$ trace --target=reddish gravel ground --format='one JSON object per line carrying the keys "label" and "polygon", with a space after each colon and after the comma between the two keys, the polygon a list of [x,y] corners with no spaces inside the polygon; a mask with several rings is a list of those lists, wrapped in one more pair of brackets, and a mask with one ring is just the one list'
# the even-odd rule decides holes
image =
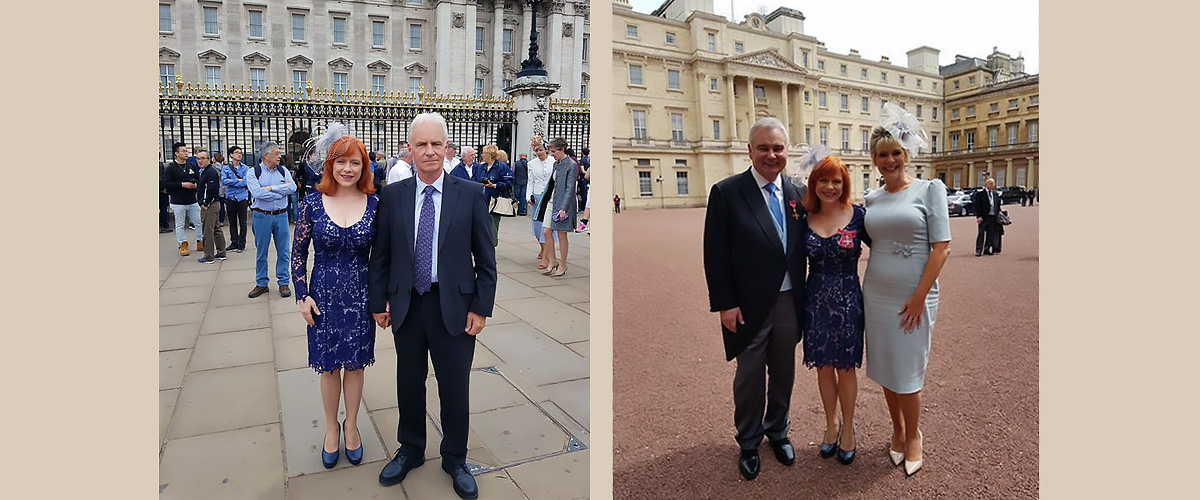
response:
{"label": "reddish gravel ground", "polygon": [[[792,400],[790,437],[797,450],[797,462],[788,468],[775,461],[766,442],[760,449],[763,467],[757,479],[749,483],[738,474],[731,388],[735,365],[724,360],[717,316],[709,311],[702,262],[703,209],[628,211],[614,216],[614,496],[619,499],[693,498],[1005,498],[1037,498],[1039,490],[1038,363],[1038,207],[1006,206],[1014,225],[1007,227],[1001,255],[974,257],[975,218],[952,218],[952,254],[940,277],[942,294],[926,381],[921,427],[925,438],[925,468],[911,479],[889,462],[886,451],[891,429],[881,389],[860,370],[857,415],[858,458],[850,467],[818,457],[816,444],[822,437],[824,422],[814,372],[803,367],[797,347],[797,378]],[[865,252],[860,264],[860,275],[868,260]]]}

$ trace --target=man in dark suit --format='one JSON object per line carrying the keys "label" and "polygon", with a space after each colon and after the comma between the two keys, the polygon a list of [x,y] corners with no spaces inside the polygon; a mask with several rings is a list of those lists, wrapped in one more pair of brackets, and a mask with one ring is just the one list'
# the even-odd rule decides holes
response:
{"label": "man in dark suit", "polygon": [[712,312],[719,312],[727,361],[737,359],[734,387],[735,421],[740,449],[739,470],[746,479],[755,479],[760,469],[758,449],[765,434],[778,461],[788,466],[794,462],[794,450],[788,438],[788,414],[795,370],[795,349],[802,336],[799,319],[804,310],[806,259],[802,235],[807,223],[801,201],[802,191],[781,174],[787,165],[787,131],[777,118],[763,118],[754,123],[749,132],[749,153],[753,166],[744,172],[718,182],[710,192],[704,230],[704,265]]}
{"label": "man in dark suit", "polygon": [[494,249],[491,240],[491,219],[487,212],[483,190],[469,182],[446,174],[442,166],[447,137],[446,121],[439,113],[420,114],[411,122],[409,137],[416,175],[385,187],[380,196],[376,222],[376,234],[370,257],[369,306],[379,327],[392,329],[396,346],[400,449],[379,475],[379,481],[387,487],[401,482],[410,470],[423,465],[426,445],[426,397],[427,357],[432,359],[440,398],[443,435],[440,450],[443,470],[451,476],[454,490],[461,498],[478,498],[476,481],[465,466],[468,434],[469,376],[477,336],[492,313],[497,278]]}
{"label": "man in dark suit", "polygon": [[999,194],[995,189],[995,179],[988,178],[985,182],[985,189],[976,191],[972,196],[972,201],[977,220],[977,235],[975,247],[975,255],[993,255],[994,251],[998,253],[999,226],[997,222],[997,215],[1000,209],[1000,199]]}
{"label": "man in dark suit", "polygon": [[456,166],[451,170],[450,175],[464,179],[482,183],[480,176],[483,169],[478,166],[475,161],[476,153],[473,147],[469,146],[465,146],[461,149],[462,153],[461,163]]}

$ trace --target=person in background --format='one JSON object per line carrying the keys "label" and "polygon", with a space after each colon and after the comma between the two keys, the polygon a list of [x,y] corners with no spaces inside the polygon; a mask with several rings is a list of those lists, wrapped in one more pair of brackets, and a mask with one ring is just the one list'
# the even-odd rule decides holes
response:
{"label": "person in background", "polygon": [[[590,186],[590,178],[586,174],[590,166],[590,148],[581,149],[582,157],[577,160],[581,168],[578,190],[579,194],[579,210],[582,211],[586,209]],[[586,226],[586,218],[581,223]]]}
{"label": "person in background", "polygon": [[621,200],[619,196],[620,195],[614,194],[614,199],[613,197],[614,205],[614,211],[619,214],[621,209],[621,205],[620,204]]}
{"label": "person in background", "polygon": [[[227,192],[224,184],[219,182],[219,186],[217,198],[219,209],[219,225],[223,226],[226,221],[227,215],[225,200]],[[225,159],[221,152],[217,151],[212,151],[212,162],[211,166],[215,168],[219,180],[223,169],[225,165]]]}
{"label": "person in background", "polygon": [[268,251],[273,239],[276,249],[276,277],[281,297],[291,297],[290,287],[288,222],[286,214],[288,197],[296,192],[296,185],[290,173],[280,162],[281,155],[279,145],[274,142],[267,142],[260,151],[261,163],[246,176],[247,186],[253,197],[251,208],[253,213],[252,228],[256,241],[256,285],[248,294],[248,298],[255,298],[268,292]]}
{"label": "person in background", "polygon": [[[539,244],[539,252],[537,257],[539,261],[537,269],[543,271],[550,268],[553,257],[552,247],[548,247],[543,226],[542,218],[537,215],[537,211],[546,195],[546,191],[550,179],[553,173],[553,163],[549,158],[548,150],[540,145],[540,140],[538,145],[534,147],[535,157],[528,162],[529,176],[528,182],[529,190],[529,205],[533,211],[531,218],[531,225],[534,236]],[[557,241],[557,233],[553,233],[551,241]]]}
{"label": "person in background", "polygon": [[519,158],[513,165],[513,198],[518,210],[517,216],[525,216],[527,213],[526,194],[526,190],[528,183],[528,158],[526,153],[520,153]]}
{"label": "person in background", "polygon": [[[511,198],[512,173],[507,164],[499,159],[499,151],[496,145],[490,144],[483,148],[482,159],[479,169],[478,182],[483,184],[488,207],[491,207],[494,200],[500,197]],[[492,220],[492,235],[493,247],[498,246],[498,233],[501,215],[494,213],[489,213]]]}
{"label": "person in background", "polygon": [[246,178],[248,167],[242,163],[243,152],[239,146],[232,146],[227,150],[229,162],[221,169],[221,182],[226,188],[226,208],[230,221],[230,244],[228,249],[240,253],[245,250],[247,223],[247,210],[249,202],[249,192],[246,186]]}
{"label": "person in background", "polygon": [[568,232],[573,232],[576,227],[577,204],[576,197],[577,178],[579,174],[579,166],[567,153],[567,142],[561,138],[551,139],[549,150],[555,161],[549,189],[538,210],[538,217],[543,221],[543,234],[547,242],[548,257],[553,258],[555,240],[551,239],[551,232],[557,233],[560,250],[558,262],[548,269],[542,270],[542,273],[555,277],[562,277],[567,270],[567,262],[569,245]]}
{"label": "person in background", "polygon": [[160,161],[159,166],[159,185],[160,189],[159,204],[159,230],[160,234],[172,232],[169,222],[170,216],[169,197],[164,182],[164,175],[166,167],[166,163]]}
{"label": "person in background", "polygon": [[193,166],[188,156],[187,147],[183,142],[175,142],[172,147],[174,156],[174,161],[168,164],[165,169],[163,185],[169,194],[169,205],[174,215],[175,221],[175,232],[181,256],[189,256],[188,243],[185,232],[185,227],[190,220],[194,225],[197,244],[197,251],[202,250],[202,223],[200,217],[200,207],[196,200],[196,195],[199,179],[199,171],[198,166]]}
{"label": "person in background", "polygon": [[402,147],[399,153],[399,157],[396,162],[389,170],[387,174],[386,184],[392,184],[413,176],[411,162],[412,158],[411,151],[406,147]]}
{"label": "person in background", "polygon": [[458,166],[462,163],[461,158],[458,157],[458,146],[454,143],[448,142],[445,148],[443,166],[444,171],[449,174]]}
{"label": "person in background", "polygon": [[220,179],[220,168],[210,162],[209,154],[206,150],[200,149],[194,154],[201,169],[197,197],[201,210],[202,230],[205,241],[210,243],[203,248],[204,255],[197,260],[203,264],[210,264],[218,260],[226,260],[226,243],[223,230],[219,222],[220,204],[218,196],[221,184]]}

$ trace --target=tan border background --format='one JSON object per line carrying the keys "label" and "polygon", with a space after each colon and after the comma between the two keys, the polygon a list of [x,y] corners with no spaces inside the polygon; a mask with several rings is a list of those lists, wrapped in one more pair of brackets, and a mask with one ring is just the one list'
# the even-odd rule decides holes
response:
{"label": "tan border background", "polygon": [[[1083,8],[1043,2],[1041,13],[1042,126],[1041,343],[1041,493],[1047,498],[1125,498],[1188,492],[1199,442],[1197,418],[1195,297],[1200,271],[1195,263],[1194,181],[1196,118],[1193,20],[1200,10],[1157,0],[1132,4],[1093,1]],[[0,199],[8,228],[0,246],[4,264],[3,339],[7,366],[4,388],[5,490],[27,498],[157,498],[157,314],[155,233],[156,87],[153,2],[129,10],[113,2],[6,4],[0,38],[10,54],[3,82],[6,192]],[[592,497],[610,498],[611,490],[611,214],[600,208],[594,212],[592,254]],[[611,12],[607,2],[595,1],[592,10],[593,111],[593,158],[610,159],[611,137]],[[601,208],[611,196],[611,178],[602,167],[592,182]]]}

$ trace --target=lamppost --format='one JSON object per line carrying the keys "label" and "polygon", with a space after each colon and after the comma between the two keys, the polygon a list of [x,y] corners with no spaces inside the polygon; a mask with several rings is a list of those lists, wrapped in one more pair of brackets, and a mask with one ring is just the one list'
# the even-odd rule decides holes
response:
{"label": "lamppost", "polygon": [[538,0],[526,0],[526,4],[532,8],[530,27],[530,43],[528,52],[529,57],[521,63],[522,68],[517,75],[518,77],[527,76],[548,76],[543,63],[538,56],[538,49],[536,25]]}

